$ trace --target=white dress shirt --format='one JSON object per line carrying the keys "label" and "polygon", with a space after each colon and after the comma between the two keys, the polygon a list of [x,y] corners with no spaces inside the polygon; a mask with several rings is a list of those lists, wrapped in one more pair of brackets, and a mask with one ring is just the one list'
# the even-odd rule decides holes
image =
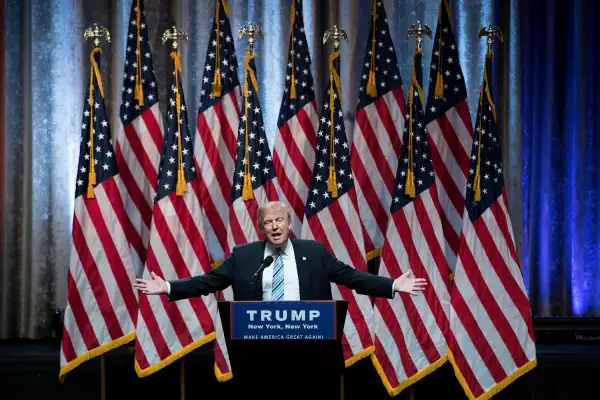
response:
{"label": "white dress shirt", "polygon": [[[299,281],[295,255],[291,240],[287,240],[286,244],[281,248],[284,274],[284,300],[300,300],[300,294]],[[273,261],[270,266],[264,269],[262,277],[263,300],[271,300],[274,267],[275,261]],[[273,245],[267,242],[265,247],[264,258],[271,256],[276,257],[275,253],[276,249]]]}

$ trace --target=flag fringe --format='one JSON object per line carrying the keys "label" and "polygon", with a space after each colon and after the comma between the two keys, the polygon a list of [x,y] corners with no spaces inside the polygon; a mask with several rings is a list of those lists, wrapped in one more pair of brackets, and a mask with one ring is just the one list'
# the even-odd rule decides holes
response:
{"label": "flag fringe", "polygon": [[366,254],[366,260],[369,261],[370,261],[378,257],[380,257],[381,253],[381,247],[380,247],[370,251]]}
{"label": "flag fringe", "polygon": [[537,366],[537,360],[536,357],[524,365],[518,368],[501,381],[497,383],[481,395],[477,397],[472,393],[465,379],[461,373],[451,352],[449,350],[448,355],[449,360],[453,367],[456,376],[466,395],[469,400],[487,400],[498,393],[512,383],[517,379]]}
{"label": "flag fringe", "polygon": [[214,371],[216,378],[219,382],[224,382],[228,381],[233,378],[232,372],[230,371],[226,373],[222,373],[217,364],[215,362],[214,367]]}
{"label": "flag fringe", "polygon": [[169,365],[175,361],[201,346],[211,341],[215,340],[217,334],[213,331],[189,344],[171,355],[160,362],[152,366],[145,369],[141,368],[136,359],[134,362],[135,370],[137,374],[140,378],[146,377],[152,374]]}
{"label": "flag fringe", "polygon": [[121,346],[134,340],[136,336],[136,332],[135,330],[119,338],[103,344],[78,356],[77,357],[60,368],[59,375],[59,379],[60,383],[63,383],[67,373],[73,370],[84,362],[108,352],[109,351]]}
{"label": "flag fringe", "polygon": [[445,364],[448,359],[448,354],[446,354],[436,361],[404,381],[400,385],[393,387],[387,378],[379,361],[376,355],[372,353],[371,360],[383,383],[387,391],[390,396],[395,396],[408,387],[417,382],[436,370],[440,367]]}
{"label": "flag fringe", "polygon": [[356,354],[347,360],[345,362],[345,367],[347,368],[351,366],[357,362],[365,358],[374,354],[375,348],[373,344],[365,349]]}
{"label": "flag fringe", "polygon": [[211,264],[211,268],[214,269],[220,266],[225,260],[226,259],[222,259],[215,261]]}

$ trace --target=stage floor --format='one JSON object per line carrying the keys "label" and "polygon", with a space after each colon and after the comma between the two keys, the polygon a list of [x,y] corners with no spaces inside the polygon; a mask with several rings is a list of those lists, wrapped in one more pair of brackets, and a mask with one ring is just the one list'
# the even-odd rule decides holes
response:
{"label": "stage floor", "polygon": [[[98,358],[86,362],[69,374],[63,384],[58,383],[59,358],[58,343],[49,341],[0,341],[0,400],[22,400],[54,398],[64,400],[91,400],[100,399],[100,363]],[[600,376],[600,343],[538,345],[538,367],[518,380],[496,396],[493,400],[541,399],[539,400],[587,398],[583,393],[597,393],[597,381]],[[133,366],[133,347],[127,346],[112,351],[106,355],[107,400],[158,399],[180,399],[180,368],[178,362],[146,378],[137,378]],[[215,380],[213,369],[212,345],[206,345],[187,356],[185,361],[186,381],[186,399],[223,399],[250,398],[235,395],[233,382],[220,383]],[[348,368],[345,378],[345,400],[367,399],[371,400],[390,399],[369,360],[363,360]],[[414,385],[414,399],[467,399],[453,374],[452,367],[448,364]],[[256,388],[245,388],[245,394],[254,389],[260,391],[260,386],[268,381],[268,372],[265,372],[265,382],[257,382]],[[394,399],[410,399],[410,390],[406,390]]]}

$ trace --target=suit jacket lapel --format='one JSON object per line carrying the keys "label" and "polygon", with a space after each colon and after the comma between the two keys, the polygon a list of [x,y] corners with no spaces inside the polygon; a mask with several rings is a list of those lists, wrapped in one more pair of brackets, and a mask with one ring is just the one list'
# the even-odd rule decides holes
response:
{"label": "suit jacket lapel", "polygon": [[[258,246],[256,246],[257,250],[253,258],[254,261],[249,265],[252,265],[252,276],[258,269],[262,264],[264,258],[264,254],[266,245],[266,240],[262,240]],[[260,274],[259,279],[257,291],[257,300],[262,300],[263,276],[264,271]]]}
{"label": "suit jacket lapel", "polygon": [[300,298],[301,300],[305,300],[309,298],[310,291],[309,272],[309,266],[305,255],[303,258],[303,254],[306,254],[305,249],[303,249],[299,242],[294,239],[290,239],[294,249],[296,263],[299,282]]}

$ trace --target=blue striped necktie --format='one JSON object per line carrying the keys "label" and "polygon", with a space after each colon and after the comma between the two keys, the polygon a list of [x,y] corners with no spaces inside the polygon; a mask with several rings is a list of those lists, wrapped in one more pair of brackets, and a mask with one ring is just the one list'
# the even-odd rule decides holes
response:
{"label": "blue striped necktie", "polygon": [[284,272],[282,256],[282,252],[280,248],[276,248],[276,258],[274,263],[273,274],[272,287],[272,291],[271,300],[276,301],[283,300],[284,296]]}

